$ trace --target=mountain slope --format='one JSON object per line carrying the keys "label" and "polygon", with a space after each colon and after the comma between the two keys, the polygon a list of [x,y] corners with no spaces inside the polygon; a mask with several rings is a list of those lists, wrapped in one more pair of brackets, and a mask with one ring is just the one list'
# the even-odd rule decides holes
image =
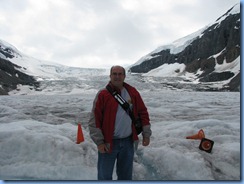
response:
{"label": "mountain slope", "polygon": [[[236,72],[236,68],[240,67],[240,36],[241,32],[240,27],[240,4],[237,4],[219,18],[213,23],[198,31],[192,34],[178,40],[169,45],[165,45],[158,48],[140,59],[140,60],[130,67],[130,72],[135,73],[148,73],[157,68],[174,64],[177,64],[181,67],[177,68],[171,67],[175,70],[171,72],[174,74],[168,75],[169,78],[175,75],[184,77],[185,75],[190,73],[195,79],[198,82],[210,82],[223,81],[223,89],[234,91],[239,91],[240,85],[240,69]],[[225,67],[225,70],[219,71],[217,69],[221,64]],[[232,70],[233,65],[238,67],[234,67],[235,71]],[[233,62],[234,64],[228,64]],[[230,68],[225,66],[230,66]]]}
{"label": "mountain slope", "polygon": [[21,56],[18,52],[16,48],[9,44],[5,42],[0,40],[0,95],[8,95],[8,92],[17,88],[18,85],[29,85],[31,90],[32,89],[37,89],[39,85],[39,84],[35,79],[35,78],[21,71],[22,67],[9,61],[10,60],[14,58],[18,58]]}
{"label": "mountain slope", "polygon": [[11,91],[17,89],[21,85],[28,85],[30,90],[40,90],[40,84],[42,81],[59,80],[76,80],[83,79],[84,76],[93,76],[102,75],[108,72],[107,70],[103,69],[96,69],[82,68],[70,67],[51,62],[36,59],[28,56],[22,53],[16,48],[12,45],[0,39],[0,95],[7,95]]}
{"label": "mountain slope", "polygon": [[21,67],[1,58],[0,59],[0,95],[7,95],[9,91],[16,89],[18,85],[29,85],[31,89],[37,89],[39,85],[39,83],[34,79],[35,78],[24,73],[19,71],[18,68],[22,68]]}

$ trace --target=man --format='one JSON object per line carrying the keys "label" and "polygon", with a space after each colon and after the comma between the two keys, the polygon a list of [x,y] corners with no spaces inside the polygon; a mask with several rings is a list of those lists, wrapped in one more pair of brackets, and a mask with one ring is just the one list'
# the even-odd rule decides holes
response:
{"label": "man", "polygon": [[[138,135],[130,117],[107,89],[106,88],[99,91],[96,96],[94,101],[91,115],[89,123],[90,135],[97,146],[98,150],[98,180],[112,180],[113,170],[115,162],[117,160],[116,169],[118,180],[132,180],[134,149],[133,142],[138,140]],[[143,137],[142,146],[148,146],[150,142],[151,131],[150,127],[148,111],[139,93],[135,88],[124,82],[126,76],[125,69],[120,66],[113,66],[110,71],[110,81],[108,85],[112,90],[116,90],[130,105],[135,117],[140,117],[143,127],[143,131],[142,133]]]}

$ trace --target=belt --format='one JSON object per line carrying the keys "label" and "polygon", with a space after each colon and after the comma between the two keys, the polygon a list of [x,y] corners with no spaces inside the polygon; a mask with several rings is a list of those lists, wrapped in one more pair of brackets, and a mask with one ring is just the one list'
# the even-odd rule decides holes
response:
{"label": "belt", "polygon": [[131,139],[132,137],[132,135],[129,136],[124,138],[113,138],[113,140],[122,140]]}

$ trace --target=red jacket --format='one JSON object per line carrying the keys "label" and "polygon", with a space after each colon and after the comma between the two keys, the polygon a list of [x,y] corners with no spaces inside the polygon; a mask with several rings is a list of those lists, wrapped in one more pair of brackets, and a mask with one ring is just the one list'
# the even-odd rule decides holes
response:
{"label": "red jacket", "polygon": [[[114,129],[117,110],[119,104],[109,92],[106,87],[98,92],[94,101],[91,115],[89,123],[90,135],[95,144],[98,145],[105,143],[109,147],[111,152],[112,148],[113,138]],[[133,87],[126,83],[124,83],[124,86],[130,95],[133,106],[133,110],[135,118],[140,117],[142,122],[143,128],[143,133],[142,131],[143,136],[147,137],[151,137],[151,132],[149,120],[149,115],[146,107],[138,91]],[[132,124],[133,140],[138,140],[138,138],[133,122]],[[115,89],[110,82],[109,84],[110,86]],[[117,89],[116,89],[119,93],[121,92]]]}

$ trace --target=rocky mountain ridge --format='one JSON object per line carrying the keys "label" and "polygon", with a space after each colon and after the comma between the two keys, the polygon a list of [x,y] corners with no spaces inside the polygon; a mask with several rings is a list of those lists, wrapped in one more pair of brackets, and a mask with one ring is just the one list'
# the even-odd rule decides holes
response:
{"label": "rocky mountain ridge", "polygon": [[7,46],[1,42],[0,43],[0,95],[8,95],[8,92],[17,88],[18,85],[29,85],[31,88],[36,89],[38,88],[39,84],[34,77],[20,71],[22,67],[15,64],[9,61],[9,59],[16,57],[21,57],[21,55],[17,52],[16,52],[15,48],[11,46]]}
{"label": "rocky mountain ridge", "polygon": [[240,37],[241,33],[240,24],[241,26],[240,17],[240,4],[237,4],[229,10],[212,24],[201,30],[199,32],[189,36],[189,39],[185,38],[184,42],[185,46],[180,45],[183,49],[178,48],[178,52],[172,45],[167,46],[163,46],[150,53],[142,58],[130,68],[130,72],[135,73],[146,73],[165,64],[172,64],[177,63],[186,65],[183,73],[187,72],[195,74],[197,81],[202,82],[211,82],[222,81],[231,79],[228,85],[225,85],[225,90],[236,91],[240,91],[240,73],[232,73],[228,67],[225,71],[219,72],[215,72],[215,66],[225,63],[230,63],[237,59],[240,55]]}

